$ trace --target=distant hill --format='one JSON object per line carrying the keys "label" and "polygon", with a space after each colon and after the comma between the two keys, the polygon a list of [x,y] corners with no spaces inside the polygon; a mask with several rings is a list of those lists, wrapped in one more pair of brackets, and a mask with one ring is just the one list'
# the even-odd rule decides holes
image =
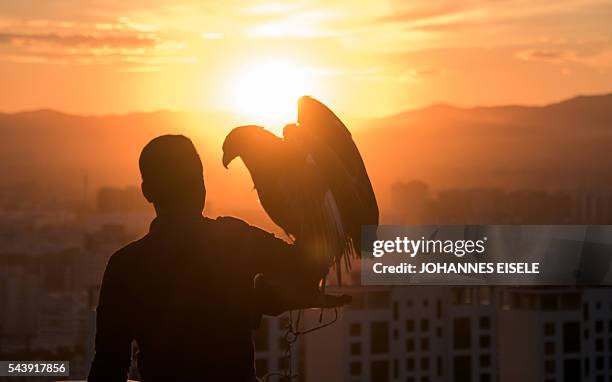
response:
{"label": "distant hill", "polygon": [[[153,137],[163,134],[186,134],[194,140],[205,163],[205,171],[210,178],[211,188],[215,189],[213,179],[219,176],[222,169],[220,165],[221,141],[233,123],[232,117],[223,114],[160,112],[105,116],[81,116],[69,115],[49,110],[41,110],[11,114],[0,114],[0,159],[1,167],[0,187],[13,184],[39,184],[53,194],[58,203],[82,198],[84,187],[88,189],[90,198],[94,198],[97,188],[106,185],[115,186],[138,185],[139,180],[137,160],[141,149]],[[237,178],[226,175],[227,181],[231,184]],[[231,195],[231,190],[222,191]]]}
{"label": "distant hill", "polygon": [[582,96],[544,106],[511,106],[460,108],[442,104],[399,114],[371,122],[359,137],[371,168],[375,172],[378,184],[386,185],[398,178],[409,179],[421,179],[436,187],[469,187],[482,186],[514,188],[566,189],[581,188],[598,190],[612,188],[612,94],[597,96]]}
{"label": "distant hill", "polygon": [[[370,120],[353,129],[355,138],[361,150],[381,203],[385,205],[390,184],[398,180],[421,179],[435,187],[462,187],[489,186],[513,188],[572,188],[609,189],[612,185],[612,94],[599,96],[583,96],[541,107],[512,106],[461,108],[440,104],[375,120]],[[105,185],[125,186],[138,184],[137,158],[140,150],[149,139],[164,133],[183,133],[193,138],[203,158],[210,203],[221,210],[241,208],[259,208],[246,171],[241,165],[233,165],[230,172],[220,166],[221,141],[226,133],[239,122],[234,116],[221,114],[161,112],[128,114],[120,116],[75,116],[48,110],[0,115],[0,187],[24,183],[38,183],[59,202],[81,197],[87,189],[90,199],[98,187]]]}

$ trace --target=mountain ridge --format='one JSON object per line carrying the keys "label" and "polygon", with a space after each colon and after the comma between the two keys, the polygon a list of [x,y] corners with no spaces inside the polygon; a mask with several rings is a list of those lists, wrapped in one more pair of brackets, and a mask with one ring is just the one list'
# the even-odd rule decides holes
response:
{"label": "mountain ridge", "polygon": [[[372,120],[376,121],[381,120],[393,119],[411,114],[443,110],[466,111],[517,109],[543,109],[552,108],[565,105],[573,105],[596,100],[603,100],[612,102],[612,92],[608,93],[596,94],[583,94],[560,100],[539,105],[519,104],[504,104],[488,106],[474,105],[476,106],[457,106],[447,102],[438,102],[423,107],[401,111],[386,116],[374,118],[358,118],[361,120]],[[148,111],[134,111],[123,113],[93,114],[84,114],[67,112],[50,108],[40,108],[36,109],[29,109],[11,112],[0,111],[0,116],[26,116],[31,115],[44,114],[94,118],[121,117],[174,114],[194,114],[217,115],[228,115],[234,113],[221,111],[191,110],[179,110],[159,109]]]}
{"label": "mountain ridge", "polygon": [[[581,96],[543,106],[509,106],[462,108],[441,104],[380,119],[365,120],[362,125],[348,124],[361,152],[381,204],[388,202],[391,186],[394,182],[418,179],[425,181],[433,188],[496,187],[510,189],[573,189],[612,190],[612,165],[609,154],[612,150],[612,94],[595,96]],[[164,134],[184,134],[192,138],[203,159],[209,199],[216,206],[229,204],[259,208],[248,172],[239,162],[228,171],[221,166],[221,147],[223,139],[232,127],[250,122],[230,115],[201,112],[137,112],[124,115],[79,116],[47,110],[0,114],[0,172],[0,202],[3,188],[22,183],[36,183],[53,197],[54,202],[60,203],[62,199],[82,199],[84,178],[92,191],[104,186],[138,185],[140,179],[137,163],[141,148],[153,137]]]}

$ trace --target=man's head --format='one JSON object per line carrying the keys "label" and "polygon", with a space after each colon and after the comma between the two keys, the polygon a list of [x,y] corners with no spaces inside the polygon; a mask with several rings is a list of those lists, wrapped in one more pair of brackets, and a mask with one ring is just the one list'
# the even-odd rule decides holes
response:
{"label": "man's head", "polygon": [[190,212],[203,210],[206,193],[204,183],[202,162],[191,140],[182,135],[164,135],[153,139],[142,150],[139,160],[139,165],[142,178],[142,192],[146,199],[154,205],[157,212],[168,212],[181,211]]}

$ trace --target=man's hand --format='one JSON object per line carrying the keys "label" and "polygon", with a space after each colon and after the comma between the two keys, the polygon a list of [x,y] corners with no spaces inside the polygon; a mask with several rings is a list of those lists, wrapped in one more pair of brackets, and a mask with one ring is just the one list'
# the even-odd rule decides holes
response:
{"label": "man's hand", "polygon": [[352,300],[351,296],[345,295],[329,295],[321,293],[318,288],[313,288],[311,283],[303,287],[298,284],[290,285],[275,283],[261,274],[256,276],[254,284],[255,307],[260,314],[275,316],[279,315],[286,311],[299,309],[320,308],[329,308],[340,307],[349,304]]}

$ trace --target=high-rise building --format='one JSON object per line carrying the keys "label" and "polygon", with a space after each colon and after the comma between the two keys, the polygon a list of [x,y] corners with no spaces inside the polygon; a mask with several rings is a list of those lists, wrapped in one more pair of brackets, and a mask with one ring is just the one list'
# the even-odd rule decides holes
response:
{"label": "high-rise building", "polygon": [[[331,380],[352,382],[361,381],[402,381],[406,382],[465,381],[485,382],[490,381],[609,381],[612,375],[612,298],[609,289],[599,288],[453,287],[412,286],[408,287],[353,287],[342,291],[354,296],[354,304],[342,310],[338,323],[307,335],[304,339],[304,358],[307,381]],[[306,313],[308,325],[317,325],[319,312]]]}

